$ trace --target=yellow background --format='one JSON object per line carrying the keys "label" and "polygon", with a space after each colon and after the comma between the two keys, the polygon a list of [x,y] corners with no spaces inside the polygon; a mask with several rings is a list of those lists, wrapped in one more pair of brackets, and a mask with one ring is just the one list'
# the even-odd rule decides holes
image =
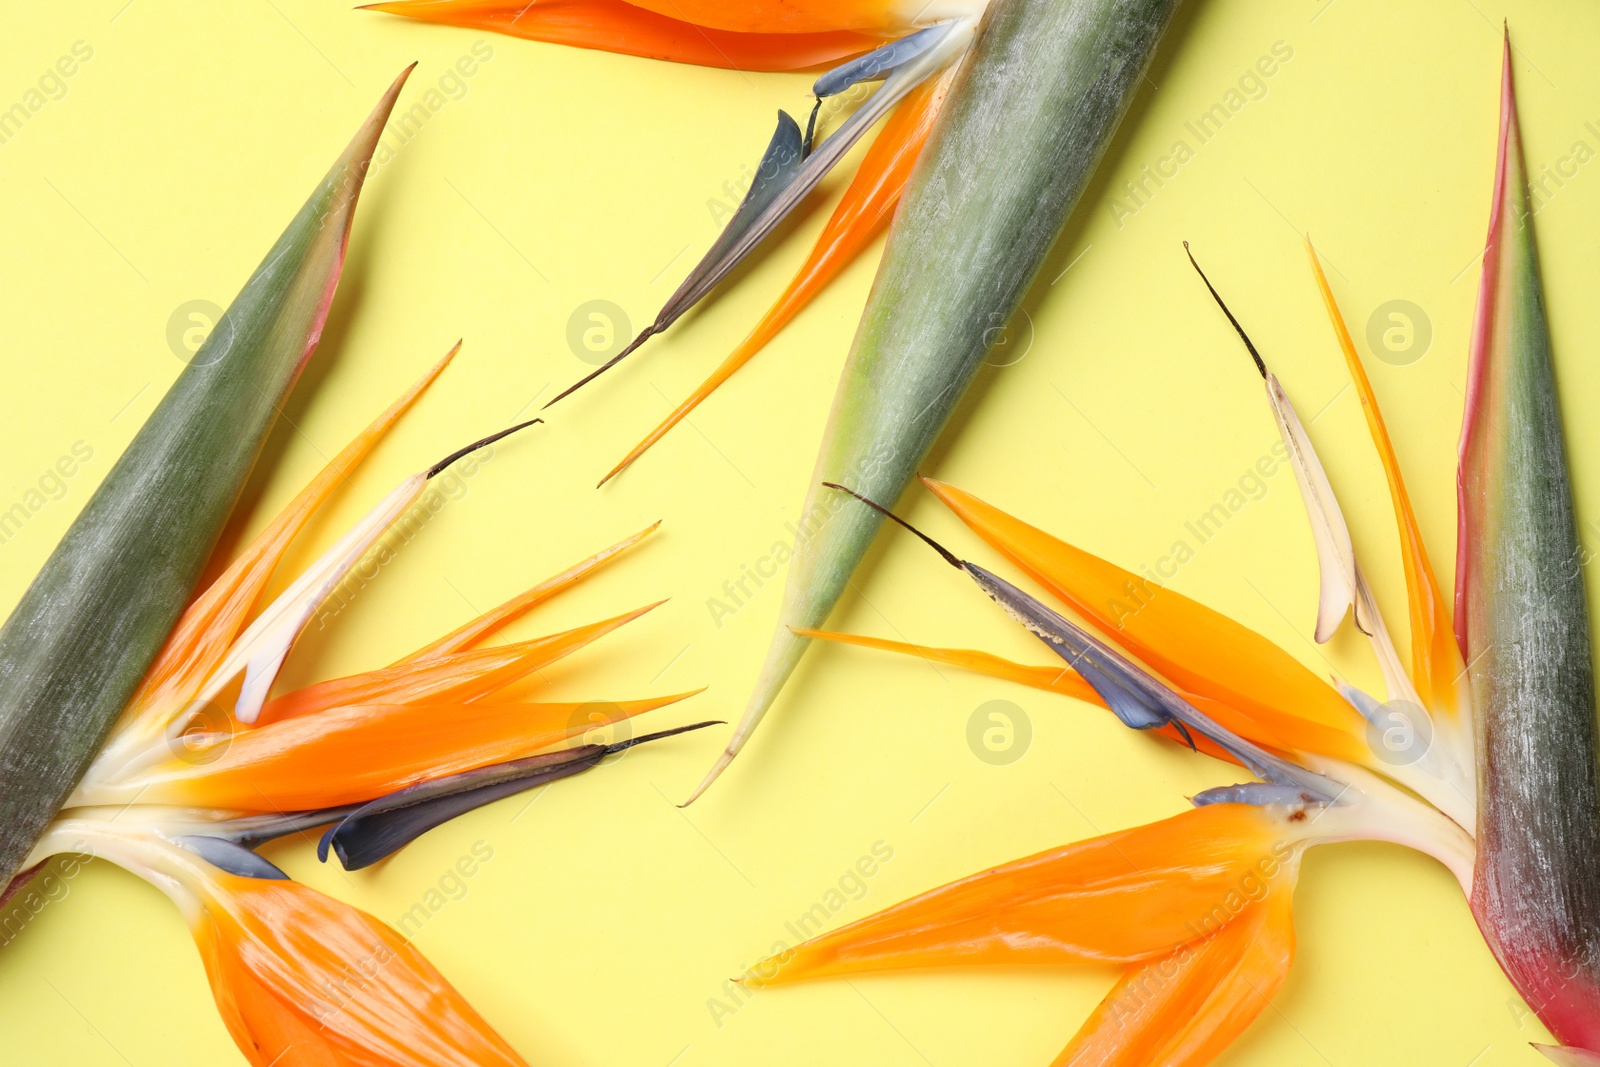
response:
{"label": "yellow background", "polygon": [[[279,428],[229,543],[259,527],[323,461],[460,335],[466,349],[294,555],[303,564],[402,475],[508,420],[588,368],[566,345],[568,318],[587,300],[612,300],[643,325],[715,234],[712,203],[742,188],[778,108],[805,109],[809,78],[685,68],[398,20],[323,0],[8,2],[0,48],[0,108],[18,101],[79,40],[94,56],[0,151],[0,310],[7,372],[0,419],[0,507],[10,507],[80,439],[94,458],[0,550],[0,601],[11,605],[177,371],[168,318],[190,300],[227,303],[398,69],[422,61],[399,104],[408,109],[480,40],[493,56],[370,180],[323,345]],[[1600,71],[1600,13],[1583,3],[1208,0],[1186,6],[1066,235],[1033,299],[1026,355],[983,376],[926,469],[1127,566],[1153,565],[1277,440],[1253,370],[1181,256],[1189,238],[1312,426],[1394,630],[1405,633],[1400,567],[1382,475],[1306,269],[1298,233],[1312,233],[1357,336],[1384,301],[1412,300],[1432,321],[1432,347],[1408,366],[1369,361],[1438,568],[1452,572],[1454,443],[1492,169],[1502,14],[1512,25],[1530,169],[1567,169],[1537,218],[1581,517],[1600,504],[1600,423],[1584,417],[1600,386],[1589,340],[1599,333]],[[494,855],[420,931],[418,945],[534,1064],[1047,1064],[1113,980],[1113,971],[953,972],[822,982],[729,1000],[723,981],[763,954],[878,841],[894,856],[833,919],[843,923],[983,866],[1182,810],[1187,794],[1233,779],[1226,768],[1121,730],[1103,712],[1032,691],[861,650],[817,649],[741,760],[700,805],[675,809],[724,742],[727,727],[635,751],[612,767],[473,813],[365,873],[321,866],[304,842],[267,850],[294,875],[394,922],[481,840]],[[711,687],[648,725],[738,716],[779,608],[777,579],[717,626],[707,602],[787,536],[878,253],[874,249],[754,363],[622,478],[597,493],[593,481],[739,340],[798,264],[829,210],[823,201],[716,301],[495,457],[329,628],[305,639],[283,681],[295,685],[384,663],[585,554],[660,517],[664,530],[633,556],[516,630],[542,633],[670,595],[670,604],[549,673],[553,696],[615,698]],[[1535,1064],[1542,1031],[1500,975],[1447,873],[1398,847],[1355,845],[1315,851],[1297,893],[1300,954],[1284,992],[1224,1063],[1242,1065]],[[200,964],[176,912],[132,876],[93,864],[0,955],[0,1019],[5,1063],[176,1065],[241,1062],[210,1004]],[[1282,472],[1178,573],[1173,585],[1257,628],[1314,668],[1376,687],[1375,665],[1347,630],[1325,651],[1310,644],[1317,572],[1292,477]],[[1041,659],[1046,654],[907,536],[884,534],[833,620],[839,628]],[[980,762],[965,740],[972,711],[1001,698],[1029,716],[1032,747],[1008,767]],[[1204,146],[1184,126],[1220,100],[1279,41],[1294,55]],[[1112,199],[1182,138],[1194,155],[1131,216]],[[924,493],[909,495],[907,515],[979,562],[996,560]]]}

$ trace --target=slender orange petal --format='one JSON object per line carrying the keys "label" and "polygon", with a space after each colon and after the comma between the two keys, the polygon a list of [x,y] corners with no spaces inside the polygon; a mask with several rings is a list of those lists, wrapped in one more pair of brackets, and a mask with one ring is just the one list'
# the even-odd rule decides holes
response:
{"label": "slender orange petal", "polygon": [[[851,634],[793,628],[799,636],[895,652],[969,670],[1096,704],[1104,708],[1107,702],[1082,677],[1063,664],[1058,666],[1035,666],[1019,664],[985,652],[974,650],[937,648]],[[1205,737],[1191,735],[1195,748],[1202,753],[1237,764],[1237,759]],[[1187,747],[1190,743],[1170,723],[1150,732]],[[1200,708],[1220,721],[1230,720],[1226,713],[1219,716],[1212,702],[1203,702]],[[1203,698],[1190,697],[1192,702]]]}
{"label": "slender orange petal", "polygon": [[660,525],[659,521],[645,529],[583,560],[457,629],[444,637],[397,661],[393,666],[416,664],[468,649],[491,636],[535,607],[578,583],[653,533]]}
{"label": "slender orange petal", "polygon": [[[1189,693],[1210,699],[1255,723],[1250,735],[1276,747],[1299,749],[1359,762],[1371,761],[1358,715],[1335,690],[1269,640],[1170,588],[1156,587],[1136,575],[1034,528],[957,488],[924,477],[923,482],[977,534],[1101,630]],[[1290,740],[1283,730],[1296,721],[1310,728]]]}
{"label": "slender orange petal", "polygon": [[551,664],[660,606],[660,601],[616,617],[541,638],[494,648],[442,655],[312,685],[269,701],[263,709],[257,725],[323,712],[336,707],[361,704],[450,703],[475,701]]}
{"label": "slender orange petal", "polygon": [[803,266],[780,297],[753,330],[713,373],[600,481],[602,485],[629,466],[758,353],[880,234],[892,217],[902,191],[937,116],[953,76],[952,70],[917,87],[885,123]]}
{"label": "slender orange petal", "polygon": [[698,26],[681,18],[667,16],[618,0],[394,0],[365,8],[432,22],[476,28],[534,40],[705,66],[756,71],[782,71],[814,68],[864,53],[880,45],[884,38],[847,30],[806,33],[736,32]]}
{"label": "slender orange petal", "polygon": [[1023,665],[979,650],[937,648],[847,633],[793,628],[793,632],[802,637],[895,652],[969,670],[1104,706],[1104,700],[1083,678],[1063,663],[1053,666]]}
{"label": "slender orange petal", "polygon": [[1034,855],[949,884],[807,942],[758,964],[747,977],[763,984],[861,972],[940,966],[1060,964],[1081,961],[1138,961],[1164,956],[1176,947],[1209,936],[1247,910],[1277,880],[1291,878],[1299,860],[1294,848],[1283,844],[1273,816],[1256,807],[1216,803],[1162,821]]}
{"label": "slender orange petal", "polygon": [[1249,905],[1237,918],[1205,941],[1183,946],[1167,957],[1131,968],[1054,1062],[1053,1067],[1198,1067],[1211,1062],[1251,1024],[1282,986],[1293,958],[1292,885],[1278,882],[1261,902]]}
{"label": "slender orange petal", "polygon": [[209,875],[192,925],[217,1005],[239,1048],[255,1067],[431,1067],[442,1064],[472,1064],[476,1067],[527,1067],[526,1063],[407,940],[371,916],[294,882],[242,878],[217,872]]}
{"label": "slender orange petal", "polygon": [[1411,678],[1425,706],[1432,710],[1460,711],[1458,684],[1465,669],[1452,628],[1450,610],[1434,573],[1385,423],[1362,362],[1309,239],[1306,244],[1314,275],[1336,337],[1359,396],[1370,433],[1382,461],[1398,525],[1409,604],[1412,662]]}
{"label": "slender orange petal", "polygon": [[294,537],[408,408],[448,365],[462,345],[458,343],[419,380],[363,431],[312,480],[183,615],[130,705],[135,708],[158,708],[187,699],[187,690],[198,685],[223,657],[255,607],[266,584]]}
{"label": "slender orange petal", "polygon": [[193,762],[173,761],[135,779],[121,789],[142,801],[254,812],[292,811],[363,802],[419,782],[530,755],[600,726],[675,703],[694,692],[630,702],[492,703],[485,702],[346,706],[238,732],[214,743],[220,754],[207,763],[205,750]]}

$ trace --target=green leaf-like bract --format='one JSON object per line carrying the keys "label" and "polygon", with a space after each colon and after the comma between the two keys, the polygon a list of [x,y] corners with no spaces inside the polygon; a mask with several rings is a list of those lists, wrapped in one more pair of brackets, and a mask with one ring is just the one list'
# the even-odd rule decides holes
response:
{"label": "green leaf-like bract", "polygon": [[1479,812],[1472,906],[1482,931],[1512,981],[1563,1044],[1600,1050],[1600,770],[1591,648],[1580,552],[1512,85],[1508,45],[1503,80],[1500,158],[1475,331],[1461,450],[1456,626],[1469,672],[1477,726]]}
{"label": "green leaf-like bract", "polygon": [[286,396],[315,348],[342,268],[352,217],[373,150],[406,74],[401,75],[279,239],[68,530],[0,632],[0,887],[9,881],[91,762],[183,610]]}
{"label": "green leaf-like bract", "polygon": [[806,644],[788,629],[821,625],[880,527],[881,516],[820,484],[839,481],[886,505],[898,499],[1031,284],[1127,109],[1176,6],[1176,0],[994,0],[899,207],[873,289],[841,380],[803,512],[779,627],[743,719],[702,791],[742,747],[797,664]]}

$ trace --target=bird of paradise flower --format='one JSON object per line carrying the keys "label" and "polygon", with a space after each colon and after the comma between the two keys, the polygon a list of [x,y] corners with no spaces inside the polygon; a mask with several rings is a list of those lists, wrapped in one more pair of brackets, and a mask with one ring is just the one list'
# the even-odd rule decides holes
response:
{"label": "bird of paradise flower", "polygon": [[[1259,780],[1201,792],[1192,810],[1152,824],[1040,853],[946,885],[762,961],[744,979],[758,985],[904,968],[1117,962],[1127,969],[1054,1063],[1175,1067],[1208,1063],[1238,1038],[1282,986],[1294,953],[1292,898],[1305,850],[1352,839],[1401,843],[1437,858],[1458,879],[1485,939],[1518,992],[1561,1044],[1535,1046],[1567,1067],[1600,1065],[1600,780],[1592,669],[1578,545],[1534,244],[1506,39],[1495,194],[1473,335],[1461,448],[1457,591],[1453,613],[1435,577],[1374,392],[1309,241],[1311,267],[1382,462],[1400,534],[1412,637],[1409,669],[1391,640],[1321,463],[1285,391],[1215,290],[1205,281],[1259,370],[1310,519],[1322,574],[1316,638],[1326,642],[1348,615],[1370,641],[1388,690],[1383,702],[1341,681],[1331,687],[1267,639],[1168,587],[1154,592],[1132,613],[1109,608],[1137,576],[1021,521],[965,491],[925,478],[924,484],[974,532],[1088,623],[1086,627],[912,529],[1067,664],[1030,667],[975,650],[945,649],[815,630],[805,636],[910,654],[1102,704],[1130,728],[1153,731],[1249,770]],[[1401,722],[1420,740],[1403,760],[1387,759],[1371,736]]]}
{"label": "bird of paradise flower", "polygon": [[[970,44],[988,0],[851,0],[846,3],[702,0],[680,3],[669,0],[392,0],[365,8],[436,23],[475,27],[529,39],[706,66],[759,71],[807,70],[834,63],[812,86],[816,100],[805,127],[784,112],[757,166],[751,187],[719,237],[647,327],[618,354],[550,401],[552,405],[617,365],[651,337],[666,330],[729,275],[827,175],[875,124],[887,117],[802,267],[758,324],[713,373],[600,480],[601,485],[626,469],[767,345],[888,226],[950,88],[950,74]],[[818,116],[823,103],[881,79],[883,83],[831,134],[818,140]]]}
{"label": "bird of paradise flower", "polygon": [[578,773],[631,746],[709,724],[698,724],[614,742],[565,744],[582,735],[684,699],[693,693],[621,702],[534,702],[518,697],[519,682],[651,611],[657,604],[551,635],[503,644],[484,644],[543,602],[577,585],[653,533],[654,525],[602,550],[387,667],[315,684],[268,699],[272,683],[302,630],[364,556],[449,466],[521,427],[485,438],[406,478],[272,602],[260,608],[261,594],[297,535],[456,354],[459,344],[328,464],[187,610],[79,787],[39,841],[16,888],[53,855],[80,853],[104,857],[142,877],[171,897],[191,924],[221,1015],[251,1063],[521,1064],[525,1063],[405,939],[374,918],[295,882],[252,849],[273,839],[327,825],[318,854],[334,853],[349,870],[376,863],[435,826],[492,801]]}

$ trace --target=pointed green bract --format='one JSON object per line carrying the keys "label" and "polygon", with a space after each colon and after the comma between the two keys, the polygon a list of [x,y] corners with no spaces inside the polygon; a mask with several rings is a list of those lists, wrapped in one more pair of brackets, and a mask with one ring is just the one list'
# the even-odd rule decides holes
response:
{"label": "pointed green bract", "polygon": [[1600,793],[1594,684],[1582,568],[1514,97],[1508,43],[1505,54],[1499,160],[1473,340],[1460,460],[1456,626],[1478,714],[1479,819],[1472,907],[1486,938],[1512,981],[1563,1044],[1600,1051]]}
{"label": "pointed green bract", "polygon": [[187,602],[284,399],[317,345],[342,268],[353,214],[370,159],[409,68],[397,79],[282,235],[74,522],[0,631],[0,885],[7,883],[93,759]]}
{"label": "pointed green bract", "polygon": [[848,582],[882,521],[870,509],[843,506],[847,498],[820,485],[837,481],[887,505],[897,500],[1028,288],[1111,139],[1176,7],[1176,0],[995,0],[898,209],[878,275],[840,383],[802,515],[778,630],[743,719],[697,797],[743,747],[795,667],[807,643],[788,628],[820,626]]}

